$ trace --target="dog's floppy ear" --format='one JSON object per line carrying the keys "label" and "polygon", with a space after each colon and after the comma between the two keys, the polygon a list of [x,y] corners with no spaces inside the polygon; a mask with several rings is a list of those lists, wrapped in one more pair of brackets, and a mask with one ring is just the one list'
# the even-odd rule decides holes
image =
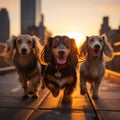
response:
{"label": "dog's floppy ear", "polygon": [[76,66],[78,62],[77,54],[78,56],[78,51],[76,43],[74,39],[70,39],[71,47],[70,56],[70,60],[71,60],[73,65]]}
{"label": "dog's floppy ear", "polygon": [[12,36],[10,40],[7,41],[7,51],[12,55],[13,54],[13,50],[16,49],[16,43],[17,37],[16,36]]}
{"label": "dog's floppy ear", "polygon": [[113,50],[110,44],[106,35],[105,33],[104,35],[103,33],[102,38],[104,41],[104,49],[103,47],[104,54],[110,58],[113,58]]}
{"label": "dog's floppy ear", "polygon": [[51,49],[52,45],[53,39],[51,36],[49,39],[48,37],[47,43],[43,49],[41,54],[41,58],[42,64],[52,63],[53,61],[53,57]]}
{"label": "dog's floppy ear", "polygon": [[13,61],[14,55],[16,51],[16,43],[17,37],[16,36],[12,36],[7,42],[6,47],[3,53],[4,55],[3,56],[5,59],[7,63],[11,64]]}
{"label": "dog's floppy ear", "polygon": [[79,57],[82,58],[86,57],[88,52],[88,41],[89,37],[87,35],[86,39],[80,48],[80,52]]}
{"label": "dog's floppy ear", "polygon": [[42,46],[40,43],[40,39],[35,36],[32,36],[33,44],[34,53],[37,57],[40,63],[41,61],[40,55],[43,47]]}

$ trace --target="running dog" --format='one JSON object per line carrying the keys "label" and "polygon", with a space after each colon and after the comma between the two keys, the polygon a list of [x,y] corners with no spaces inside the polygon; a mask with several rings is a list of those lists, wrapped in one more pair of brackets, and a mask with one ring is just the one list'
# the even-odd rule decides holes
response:
{"label": "running dog", "polygon": [[57,97],[59,93],[60,89],[64,88],[64,93],[63,97],[62,102],[70,102],[71,98],[70,96],[74,89],[76,84],[76,66],[78,61],[77,58],[77,48],[74,39],[70,39],[69,37],[65,36],[54,36],[56,37],[49,38],[47,43],[43,50],[41,57],[43,64],[46,63],[47,63],[47,66],[45,70],[45,74],[44,79],[46,87],[49,89],[54,97]]}
{"label": "running dog", "polygon": [[18,36],[13,36],[7,43],[7,47],[5,51],[4,50],[5,57],[8,62],[12,62],[16,67],[17,72],[19,76],[19,80],[24,90],[23,97],[24,98],[29,98],[27,97],[32,96],[34,98],[38,98],[39,96],[39,89],[41,73],[41,65],[39,63],[40,59],[40,55],[41,47],[40,42],[38,38],[34,36],[33,37],[29,35],[22,35]]}
{"label": "running dog", "polygon": [[91,86],[92,98],[98,98],[98,93],[99,87],[105,71],[105,63],[104,56],[107,56],[109,58],[113,58],[113,53],[112,55],[113,51],[112,48],[109,43],[107,38],[106,35],[102,35],[104,36],[93,36],[87,37],[85,42],[83,44],[80,49],[80,58],[84,57],[87,59],[81,64],[80,69],[80,85],[81,93],[82,95],[86,94],[87,90],[86,86],[86,82],[89,82]]}

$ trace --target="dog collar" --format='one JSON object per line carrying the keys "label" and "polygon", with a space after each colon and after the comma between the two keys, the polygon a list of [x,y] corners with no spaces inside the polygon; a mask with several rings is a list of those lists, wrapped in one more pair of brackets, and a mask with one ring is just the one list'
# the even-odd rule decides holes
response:
{"label": "dog collar", "polygon": [[71,63],[69,62],[68,62],[64,64],[57,64],[56,66],[57,72],[55,73],[55,77],[59,78],[63,75],[62,74],[59,70],[63,69],[69,65]]}
{"label": "dog collar", "polygon": [[70,63],[70,61],[66,62],[68,63],[62,64],[58,64],[56,65],[56,69],[59,70],[63,69],[69,65]]}

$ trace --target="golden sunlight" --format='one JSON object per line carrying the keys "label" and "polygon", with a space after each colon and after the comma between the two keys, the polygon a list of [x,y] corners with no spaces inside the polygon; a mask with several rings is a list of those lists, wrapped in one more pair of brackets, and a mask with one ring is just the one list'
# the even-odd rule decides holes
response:
{"label": "golden sunlight", "polygon": [[84,40],[84,35],[80,33],[75,32],[71,32],[66,34],[71,38],[74,38],[76,42],[78,48],[79,47],[80,47]]}

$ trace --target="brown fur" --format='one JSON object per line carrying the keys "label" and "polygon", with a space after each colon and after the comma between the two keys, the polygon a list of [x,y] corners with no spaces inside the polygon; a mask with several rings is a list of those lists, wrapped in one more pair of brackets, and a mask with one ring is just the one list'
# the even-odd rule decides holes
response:
{"label": "brown fur", "polygon": [[[54,97],[58,96],[60,89],[64,88],[63,102],[70,102],[70,97],[75,87],[77,78],[76,77],[76,66],[78,62],[77,57],[77,48],[74,39],[70,39],[69,37],[65,36],[56,36],[52,38],[49,38],[47,43],[42,52],[42,57],[41,55],[42,61],[42,63],[46,63],[47,65],[45,72],[45,78],[44,76],[45,84],[48,88],[49,88],[51,92]],[[56,76],[56,72],[57,74],[59,71],[60,76]],[[64,67],[61,67],[62,66]]]}
{"label": "brown fur", "polygon": [[41,65],[39,63],[40,59],[40,55],[41,47],[39,40],[34,35],[33,37],[29,35],[20,35],[18,36],[13,36],[7,43],[7,47],[5,51],[3,52],[3,56],[4,56],[7,62],[13,63],[16,67],[17,72],[19,76],[19,80],[24,90],[23,97],[24,98],[28,98],[31,94],[33,98],[37,98],[39,95],[39,89],[41,73]]}
{"label": "brown fur", "polygon": [[113,58],[113,54],[112,54],[113,52],[111,47],[107,39],[106,35],[102,35],[104,36],[93,36],[87,37],[86,41],[83,44],[80,49],[80,58],[85,58],[85,61],[81,64],[80,69],[80,84],[81,94],[83,95],[87,92],[86,83],[87,82],[89,82],[91,86],[92,97],[94,98],[98,98],[98,92],[101,81],[105,71],[105,61],[104,56],[106,56],[110,58]]}

